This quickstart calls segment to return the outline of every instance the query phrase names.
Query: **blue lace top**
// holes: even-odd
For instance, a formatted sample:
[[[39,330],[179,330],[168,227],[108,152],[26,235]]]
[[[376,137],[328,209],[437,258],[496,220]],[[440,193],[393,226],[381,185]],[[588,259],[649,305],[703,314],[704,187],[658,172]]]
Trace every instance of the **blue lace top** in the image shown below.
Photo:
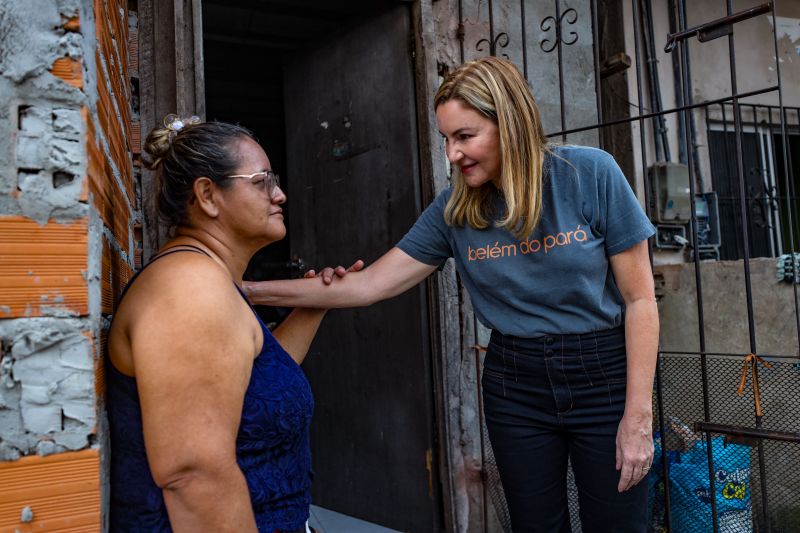
[[[263,336],[262,350],[254,360],[250,381],[246,392],[236,444],[237,461],[246,479],[259,532],[272,533],[276,530],[298,530],[309,518],[310,490],[312,476],[309,430],[313,409],[313,398],[309,383],[300,367],[280,345],[260,319]],[[155,483],[149,469],[144,445],[140,403],[135,379],[120,373],[109,361],[107,377],[107,406],[111,438],[111,477],[110,532],[167,532],[171,529],[161,490]]]

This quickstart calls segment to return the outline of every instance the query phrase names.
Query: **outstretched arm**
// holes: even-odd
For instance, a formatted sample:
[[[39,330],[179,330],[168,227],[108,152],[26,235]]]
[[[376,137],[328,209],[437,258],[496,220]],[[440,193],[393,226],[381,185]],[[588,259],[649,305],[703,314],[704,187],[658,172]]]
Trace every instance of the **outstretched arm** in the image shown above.
[[[366,306],[397,295],[411,288],[433,272],[437,267],[417,261],[396,246],[367,268],[360,272],[351,272],[343,278],[336,278],[329,286],[319,277],[310,279],[246,282],[243,288],[253,304],[324,309],[333,308]]]

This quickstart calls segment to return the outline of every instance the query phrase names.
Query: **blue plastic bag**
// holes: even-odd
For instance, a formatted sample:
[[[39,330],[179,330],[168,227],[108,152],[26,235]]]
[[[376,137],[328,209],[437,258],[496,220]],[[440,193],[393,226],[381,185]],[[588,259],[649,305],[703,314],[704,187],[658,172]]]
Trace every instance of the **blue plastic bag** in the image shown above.
[[[672,528],[675,533],[702,533],[713,531],[707,449],[704,441],[700,441],[691,449],[681,454],[680,461],[669,465]],[[722,437],[714,437],[712,441],[712,451],[715,481],[715,496],[719,528],[720,533],[749,533],[753,531],[752,523],[750,475],[750,449],[746,446],[731,444],[725,445]]]

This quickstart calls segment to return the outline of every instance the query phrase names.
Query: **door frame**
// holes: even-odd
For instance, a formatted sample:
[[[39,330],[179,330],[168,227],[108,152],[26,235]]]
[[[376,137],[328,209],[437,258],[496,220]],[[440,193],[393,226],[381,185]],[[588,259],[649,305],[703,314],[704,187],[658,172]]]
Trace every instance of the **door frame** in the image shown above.
[[[143,143],[145,137],[167,114],[175,113],[182,117],[196,115],[205,120],[205,88],[203,63],[202,0],[138,0],[140,96],[140,124]],[[153,172],[142,167],[141,188],[143,223],[143,265],[167,241],[167,230],[159,221],[156,209],[155,177]],[[174,54],[162,52],[174,49]]]
[[[432,357],[436,429],[440,482],[442,486],[443,517],[446,531],[464,531],[481,523],[485,530],[487,518],[475,515],[484,507],[486,496],[481,476],[470,466],[474,459],[459,445],[464,429],[460,424],[461,405],[475,403],[474,399],[453,397],[447,392],[453,390],[462,392],[459,382],[461,378],[460,362],[465,353],[473,348],[463,345],[468,340],[462,331],[461,318],[462,292],[452,261],[448,261],[445,266],[427,280],[431,350]],[[434,94],[440,84],[437,56],[437,40],[432,0],[414,0],[412,8],[413,50],[416,91],[422,209],[430,204],[437,195],[449,186],[448,164],[439,133],[433,102]]]
[[[458,420],[461,403],[473,403],[475,399],[453,400],[447,391],[458,390],[459,373],[458,364],[465,350],[460,321],[461,307],[461,291],[454,268],[449,264],[426,281],[431,348],[436,450],[440,483],[442,488],[442,513],[445,531],[466,531],[486,496],[480,476],[470,475],[472,458],[457,445],[463,431]],[[203,66],[202,0],[138,0],[141,132],[144,137],[168,113],[205,117],[205,92]],[[449,186],[446,157],[441,145],[433,104],[433,96],[439,84],[436,50],[436,38],[432,0],[397,0],[411,5],[411,22],[414,35],[409,44],[413,52],[422,208],[426,206],[443,190]],[[167,241],[167,231],[157,218],[154,174],[142,167],[141,190],[143,221],[143,264]],[[174,54],[162,53],[174,49]]]

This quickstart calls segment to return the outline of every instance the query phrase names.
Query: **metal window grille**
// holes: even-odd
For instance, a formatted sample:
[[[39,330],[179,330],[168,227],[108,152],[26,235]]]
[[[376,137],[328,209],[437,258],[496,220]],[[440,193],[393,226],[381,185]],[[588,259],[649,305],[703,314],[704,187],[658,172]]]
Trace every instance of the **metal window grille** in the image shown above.
[[[461,62],[489,53],[515,60],[531,84],[554,140],[599,146],[630,163],[625,169],[641,176],[643,201],[652,217],[650,165],[671,159],[669,128],[678,129],[678,161],[686,166],[690,199],[687,220],[680,225],[690,250],[683,261],[693,265],[691,297],[684,303],[694,319],[688,328],[696,343],[694,350],[660,350],[654,394],[654,429],[659,445],[658,468],[651,473],[652,496],[649,507],[652,531],[685,531],[676,519],[677,490],[689,475],[703,478],[691,486],[695,496],[706,499],[710,531],[800,532],[800,419],[796,407],[800,398],[800,323],[797,294],[798,236],[797,168],[800,164],[800,109],[784,106],[776,12],[780,2],[753,2],[750,7],[735,12],[732,0],[706,1],[724,13],[694,26],[687,22],[687,0],[669,0],[670,30],[667,41],[653,31],[653,7],[664,3],[645,0],[487,0],[458,0],[458,37]],[[756,257],[789,258],[778,273],[791,283],[789,301],[776,316],[791,325],[782,353],[760,353],[771,339],[759,338],[754,308],[752,265]],[[742,293],[742,311],[729,328],[747,332],[740,349],[713,351],[707,335],[707,318],[720,310],[708,308],[709,296],[703,292],[708,259],[733,261],[742,285],[729,288]],[[740,89],[743,72],[737,72],[737,35],[742,23],[756,17],[770,20],[775,79],[759,79]],[[711,41],[727,45],[728,67],[722,69],[727,88],[719,98],[694,101],[690,42],[699,48]],[[497,471],[483,427],[483,471],[488,503],[506,532],[511,529]],[[603,32],[619,14],[614,8],[631,14],[633,57],[601,51]],[[673,57],[674,107],[663,107],[655,53],[662,46]],[[623,71],[635,82],[636,101],[628,103],[629,113],[613,113],[608,101],[629,98],[607,80]],[[739,483],[748,481],[745,520],[735,523],[714,491],[732,499],[743,494]],[[704,203],[695,198],[713,191],[719,216],[718,243],[709,237]],[[567,53],[584,54],[584,60],[592,63],[591,75],[576,81],[574,69],[568,68]],[[574,531],[580,531],[575,490],[569,489],[571,517]],[[577,82],[593,92],[594,104],[587,113],[587,98],[575,98]],[[627,146],[633,155],[620,150],[619,134],[624,130],[632,132]],[[739,450],[739,466],[731,467],[723,456]],[[675,462],[691,453],[694,463]]]

